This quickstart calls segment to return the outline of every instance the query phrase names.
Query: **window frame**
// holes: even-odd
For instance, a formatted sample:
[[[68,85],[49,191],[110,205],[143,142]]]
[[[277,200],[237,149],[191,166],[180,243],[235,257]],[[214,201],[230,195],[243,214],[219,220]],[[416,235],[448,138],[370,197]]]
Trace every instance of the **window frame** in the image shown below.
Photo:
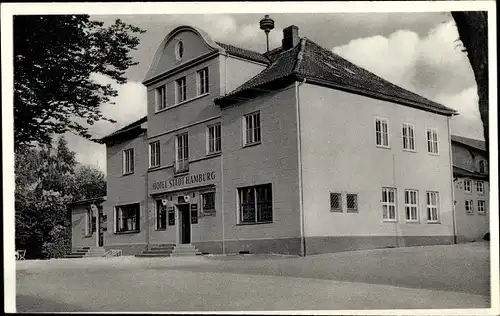
[[[135,203],[132,203],[117,205],[114,208],[114,233],[116,234],[129,233],[136,233],[140,232],[140,220],[141,206],[139,202]],[[120,229],[120,219],[123,223],[123,208],[127,207],[131,207],[132,206],[137,206],[135,217],[135,229],[131,230]],[[121,211],[121,215],[120,217],[120,213]]]
[[[472,180],[468,179],[464,179],[464,192],[467,193],[472,193]]]
[[[208,190],[210,191],[206,191],[200,192],[200,204],[201,212],[203,215],[204,216],[212,216],[216,214],[216,191],[214,190]],[[204,207],[204,196],[209,194],[212,195],[213,193],[213,209],[207,209],[212,211],[206,212],[206,211]]]
[[[479,215],[486,215],[486,201],[484,200],[478,200],[477,207],[477,211]]]
[[[158,199],[160,200],[156,200],[155,207],[155,230],[158,231],[166,231],[167,229],[168,224],[167,213],[167,206],[162,204],[162,199]],[[161,227],[160,222],[160,211],[164,212],[163,220],[164,218],[164,227]],[[163,210],[159,209],[159,206],[164,209]]]
[[[184,45],[183,41],[179,39],[176,44],[174,50],[175,48],[175,56],[177,61],[181,61],[183,57],[184,53]]]
[[[161,164],[161,160],[160,141],[154,141],[150,143],[149,144],[149,168],[155,168],[160,166]],[[155,151],[155,156],[153,156],[153,147],[156,146],[157,146],[156,153]],[[155,165],[154,163],[153,165],[152,159],[153,161],[153,157],[157,157],[154,159],[157,160]]]
[[[480,195],[484,195],[484,190],[485,192],[484,186],[485,188],[484,181],[480,180],[477,180],[476,185],[476,192]],[[479,190],[479,187],[481,187],[481,190]],[[478,185],[481,184],[481,186]]]
[[[346,213],[358,213],[359,211],[359,200],[358,193],[352,193],[346,192],[346,198],[345,196],[346,206]],[[349,196],[354,196],[355,198],[356,207],[354,208],[349,208],[349,204],[348,199],[349,201]]]
[[[396,222],[398,221],[397,200],[397,189],[393,187],[383,187],[382,190],[382,197],[381,201],[382,211],[382,218],[384,222]],[[389,218],[390,212],[390,207],[393,206],[394,208],[394,218]],[[393,196],[393,202],[389,201],[390,194],[389,194],[392,190]],[[385,205],[387,208],[387,217],[385,217],[384,208]],[[389,199],[386,201],[384,201],[384,192],[386,193],[385,196]]]
[[[403,150],[411,152],[416,152],[415,128],[414,124],[408,123],[407,124],[406,122],[402,124],[402,135],[403,145],[402,143]],[[405,143],[408,147],[409,148],[405,148]],[[406,130],[406,136],[405,133],[405,128]],[[409,146],[412,144],[414,146]],[[411,130],[411,134],[410,136],[410,132]]]
[[[187,82],[186,75],[175,80],[175,103],[178,104],[182,103],[187,101]],[[181,96],[183,97],[181,101]]]
[[[237,225],[250,225],[269,224],[274,222],[274,212],[273,187],[271,183],[264,184],[237,188],[236,192],[237,194]],[[270,201],[266,201],[261,203],[270,203],[270,210],[271,220],[259,221],[258,204],[259,200],[257,192],[257,188],[268,188],[270,197]],[[243,221],[242,196],[242,190],[253,190],[253,200],[254,205],[253,209],[254,213],[254,221]]]
[[[85,237],[89,237],[93,236],[93,220],[92,211],[91,207],[87,207],[89,208],[86,208],[85,217]]]
[[[485,159],[481,159],[480,161],[479,159],[479,173],[484,174],[486,174],[487,166],[487,161]]]
[[[389,121],[387,118],[381,117],[375,117],[374,119],[375,139],[375,143],[377,147],[382,148],[390,149],[391,142],[390,139],[390,132]],[[386,124],[386,129],[387,143],[385,146],[384,141],[384,136],[382,124],[384,123]],[[381,130],[377,132],[377,122],[380,121],[380,126]],[[380,138],[381,142],[379,145],[377,135],[380,134]]]
[[[426,130],[427,149],[427,153],[434,155],[439,155],[439,137],[438,128],[428,127]],[[429,132],[431,133],[430,136],[432,138],[429,138]],[[436,139],[434,141],[434,134]]]
[[[135,152],[134,148],[128,148],[123,150],[122,155],[122,174],[125,175],[133,174],[135,170]],[[127,163],[127,157],[129,158],[129,163]],[[127,167],[131,169],[127,171]],[[132,153],[128,156],[128,153]]]
[[[174,161],[175,169],[175,173],[184,173],[189,171],[189,141],[188,132],[182,132],[184,133],[177,134],[175,138],[175,163]],[[185,139],[184,139],[181,147],[186,149],[184,150],[179,150],[179,142],[180,138],[184,138],[185,136]],[[182,160],[184,162],[185,166],[183,164],[183,168],[179,168],[178,165]],[[181,153],[186,156],[180,157],[183,159],[180,159],[179,154]]]
[[[427,223],[440,223],[440,205],[439,192],[435,191],[426,191],[426,199]],[[431,212],[434,208],[436,211],[436,219],[430,219],[429,216],[433,213],[428,211],[432,210]],[[432,195],[430,196],[435,195],[436,199],[436,204],[434,205],[435,204],[430,204],[429,201],[432,203],[432,199],[433,198],[429,199],[429,194]]]
[[[168,107],[167,98],[167,86],[165,83],[164,85],[160,86],[155,89],[155,112],[160,112],[162,111]],[[160,91],[158,90],[163,90],[164,95],[162,96]]]
[[[404,198],[405,216],[406,222],[414,223],[418,223],[420,220],[419,199],[419,197],[418,190],[412,189],[405,189],[404,192]],[[415,212],[416,218],[413,219],[411,215],[412,215],[412,208],[414,208]],[[415,200],[412,204],[411,197],[412,192],[415,196]]]
[[[207,126],[206,133],[206,155],[210,155],[217,154],[221,152],[221,144],[222,146],[221,139],[222,136],[221,123],[219,122]],[[214,130],[213,135],[214,137],[212,141],[210,138],[210,130],[212,129]],[[211,151],[210,149],[211,144],[215,150]],[[217,129],[218,128],[219,136],[217,139]],[[217,148],[217,144],[218,146],[218,151]],[[218,138],[218,143],[217,141]],[[213,140],[213,144],[212,143]]]
[[[474,213],[474,204],[473,199],[465,199],[464,201],[464,205],[465,213],[468,215],[473,215]]]
[[[262,125],[260,111],[256,111],[243,115],[243,146],[251,146],[260,144],[262,141]],[[252,126],[249,131],[248,125],[247,118],[252,118],[250,119]],[[251,135],[251,140],[250,142],[247,135]],[[259,122],[257,128],[255,123],[255,122]],[[256,139],[258,134],[258,141]],[[258,115],[258,121],[256,118]]]
[[[330,212],[337,212],[335,213],[343,212],[343,200],[342,193],[340,192],[330,192],[329,196],[330,198]],[[332,205],[332,199],[336,194],[338,197],[338,201],[339,207],[337,208],[333,208]]]
[[[197,81],[197,96],[200,96],[205,95],[210,93],[209,82],[209,70],[208,66],[197,71],[197,77],[196,75]],[[202,84],[204,82],[205,86]],[[206,92],[205,90],[204,88],[206,88]]]

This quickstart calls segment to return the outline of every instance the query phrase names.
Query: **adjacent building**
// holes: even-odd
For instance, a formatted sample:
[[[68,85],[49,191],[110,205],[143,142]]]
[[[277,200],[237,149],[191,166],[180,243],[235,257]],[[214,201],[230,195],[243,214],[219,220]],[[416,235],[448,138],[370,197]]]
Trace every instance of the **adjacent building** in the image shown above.
[[[489,232],[489,188],[488,157],[486,150],[484,141],[453,135],[452,136],[453,170],[454,193],[456,221],[457,241],[460,242],[479,241],[483,239],[485,234]]]
[[[167,244],[191,244],[205,253],[256,253],[313,254],[357,249],[450,243],[454,241],[453,191],[450,137],[450,119],[455,111],[395,85],[352,63],[306,38],[300,38],[297,26],[284,28],[282,45],[265,53],[260,53],[214,41],[204,31],[188,26],[181,26],[171,31],[160,44],[143,85],[147,86],[147,116],[103,138],[107,151],[107,198],[102,203],[107,230],[103,232],[104,248],[122,249],[125,254],[136,254],[155,246]]]

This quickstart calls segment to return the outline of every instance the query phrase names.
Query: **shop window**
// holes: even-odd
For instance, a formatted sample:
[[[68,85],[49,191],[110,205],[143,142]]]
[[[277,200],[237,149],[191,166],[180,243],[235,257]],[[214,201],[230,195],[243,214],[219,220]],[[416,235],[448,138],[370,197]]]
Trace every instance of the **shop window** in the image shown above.
[[[134,204],[124,205],[118,206],[115,208],[116,216],[116,232],[136,232],[140,230],[139,224],[140,222],[140,206],[139,202]]]
[[[201,194],[202,206],[202,212],[204,216],[215,215],[216,210],[215,207],[215,192],[206,192]]]

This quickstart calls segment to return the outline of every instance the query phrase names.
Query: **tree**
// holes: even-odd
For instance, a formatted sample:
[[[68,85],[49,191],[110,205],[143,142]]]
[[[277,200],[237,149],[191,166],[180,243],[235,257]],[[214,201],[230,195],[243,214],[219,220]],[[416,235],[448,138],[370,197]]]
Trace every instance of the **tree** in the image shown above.
[[[73,193],[73,201],[96,198],[101,197],[106,195],[106,179],[104,173],[100,170],[91,166],[82,166],[76,171],[74,176]]]
[[[55,148],[50,144],[37,148],[21,147],[15,154],[16,185],[15,192],[15,209],[16,247],[28,250],[26,256],[35,257],[58,255],[71,247],[70,230],[68,207],[73,198],[71,192],[74,170],[76,165],[75,154],[68,149],[65,139],[61,136]]]
[[[483,131],[486,144],[486,149],[489,154],[489,120],[488,116],[489,110],[489,104],[488,65],[488,19],[487,12],[481,11],[473,12],[451,12],[455,21],[460,38],[464,46],[474,74],[477,85],[478,93],[478,101],[479,111],[483,125]]]
[[[92,80],[92,75],[101,74],[109,77],[119,84],[127,83],[125,72],[129,67],[137,64],[129,55],[130,50],[135,50],[139,43],[138,38],[134,35],[146,32],[137,27],[126,24],[119,20],[109,27],[104,27],[102,22],[90,20],[89,15],[53,15],[49,16],[17,15],[14,19],[14,142],[16,150],[22,145],[49,144],[53,135],[69,131],[89,139],[88,126],[99,120],[116,122],[110,118],[104,117],[99,108],[101,103],[112,103],[111,99],[117,95],[117,91],[109,84],[103,85]]]

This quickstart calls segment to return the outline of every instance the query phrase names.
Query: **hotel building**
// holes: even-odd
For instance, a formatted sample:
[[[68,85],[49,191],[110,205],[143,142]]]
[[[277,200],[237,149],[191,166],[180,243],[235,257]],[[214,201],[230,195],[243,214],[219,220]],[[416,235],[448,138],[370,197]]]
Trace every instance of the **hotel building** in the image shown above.
[[[73,247],[102,245],[105,249],[122,249],[124,254],[139,254],[156,247],[190,245],[202,253],[274,253],[303,255],[359,249],[453,243],[455,231],[450,133],[450,120],[455,111],[395,85],[352,63],[309,39],[300,37],[298,27],[292,25],[283,30],[282,45],[265,53],[260,53],[214,41],[204,31],[188,26],[181,26],[171,31],[160,44],[143,84],[147,87],[147,116],[103,138],[107,151],[107,197],[98,204],[102,207],[96,235],[87,228],[91,214],[84,207],[73,214],[74,227]]]

